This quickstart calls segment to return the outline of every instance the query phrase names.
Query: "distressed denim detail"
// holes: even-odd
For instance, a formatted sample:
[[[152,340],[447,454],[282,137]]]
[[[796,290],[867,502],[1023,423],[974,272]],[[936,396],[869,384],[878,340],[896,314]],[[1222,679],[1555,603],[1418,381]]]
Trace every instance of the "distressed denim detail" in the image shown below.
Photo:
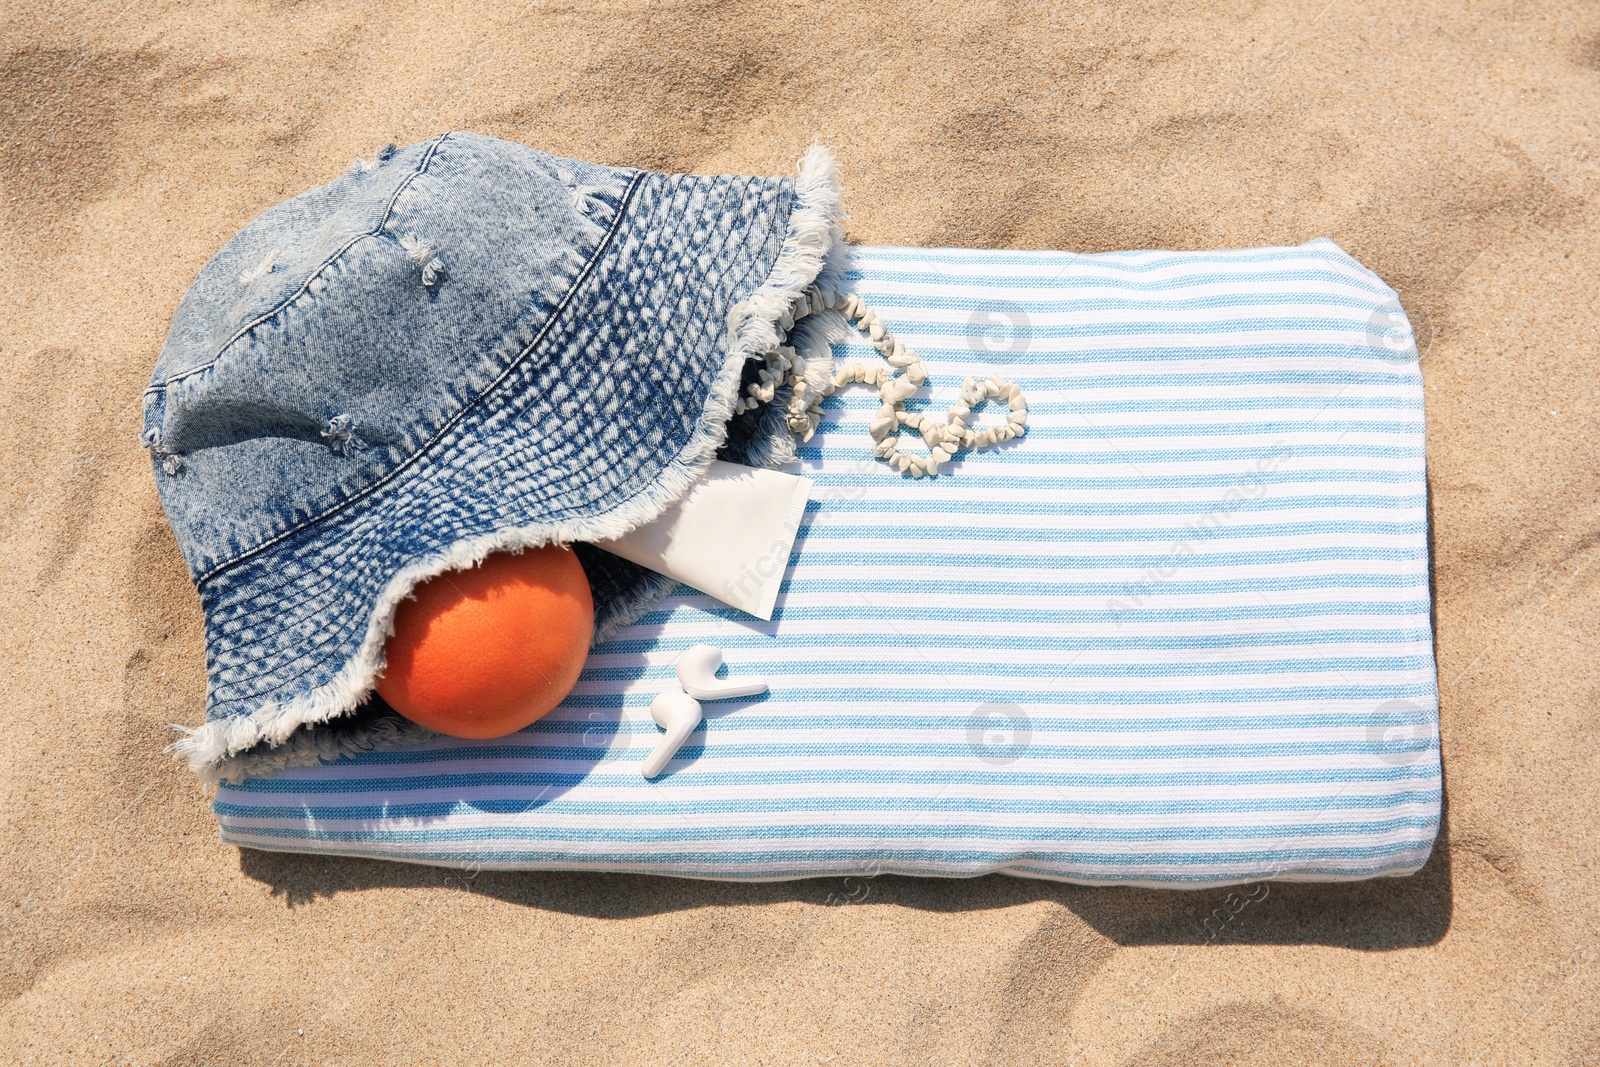
[[[181,306],[146,398],[146,431],[162,499],[201,592],[209,682],[206,724],[175,746],[204,777],[238,777],[428,735],[380,712],[322,728],[367,701],[396,604],[414,582],[498,550],[618,536],[670,505],[723,444],[746,359],[774,337],[767,308],[788,303],[842,245],[830,160],[823,191],[798,204],[795,179],[666,175],[566,160],[480,135],[452,134],[409,148],[263,214],[210,262]],[[669,587],[661,577],[586,547],[599,633],[628,620]],[[768,446],[746,431],[723,452],[749,456]],[[160,464],[169,455],[184,461],[175,475]],[[240,285],[276,249],[269,269]]]
[[[416,453],[451,416],[480,396],[543,328],[609,234],[589,220],[609,209],[612,222],[637,173],[557,160],[531,148],[470,134],[452,134],[396,153],[374,170],[349,172],[328,185],[264,213],[207,265],[179,309],[146,398],[146,427],[158,426],[164,451],[184,457],[184,475],[157,483],[195,579],[365,491]],[[605,208],[586,217],[571,209],[571,192],[554,171],[579,166]],[[331,418],[342,414],[362,428],[363,451],[330,450],[322,434]],[[406,238],[428,242],[430,257],[449,255],[448,277],[425,286],[424,270],[404,245]],[[278,250],[273,271],[240,290],[239,268],[257,263],[262,246]]]

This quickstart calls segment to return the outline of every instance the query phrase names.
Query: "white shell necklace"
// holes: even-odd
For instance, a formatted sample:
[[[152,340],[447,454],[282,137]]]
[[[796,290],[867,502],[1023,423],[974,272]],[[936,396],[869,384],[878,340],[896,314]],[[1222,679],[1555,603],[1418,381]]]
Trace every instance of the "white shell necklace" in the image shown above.
[[[939,422],[922,413],[907,412],[905,403],[927,379],[927,368],[913,350],[896,341],[880,317],[859,296],[811,287],[800,296],[782,324],[785,329],[811,314],[836,309],[849,324],[866,336],[884,357],[888,366],[853,364],[834,373],[820,388],[809,388],[803,365],[791,346],[781,345],[766,355],[766,365],[736,406],[736,412],[749,410],[773,400],[780,381],[790,386],[787,414],[788,426],[803,440],[810,440],[820,422],[822,402],[838,389],[857,382],[877,386],[882,404],[869,423],[869,432],[876,443],[872,454],[913,477],[932,475],[960,449],[985,449],[1023,434],[1027,423],[1027,401],[1017,385],[996,375],[984,380],[967,377],[958,400],[950,407],[947,421]],[[973,408],[989,400],[1005,401],[1009,406],[1006,422],[979,431],[965,424]],[[923,457],[896,449],[901,426],[917,430],[931,451]]]

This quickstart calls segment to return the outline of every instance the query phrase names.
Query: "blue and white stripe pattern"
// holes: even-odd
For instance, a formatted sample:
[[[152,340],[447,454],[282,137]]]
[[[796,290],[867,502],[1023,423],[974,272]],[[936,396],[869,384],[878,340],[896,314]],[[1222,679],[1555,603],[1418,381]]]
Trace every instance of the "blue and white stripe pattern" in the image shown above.
[[[942,413],[965,375],[997,373],[1022,385],[1031,406],[1028,435],[1006,447],[961,455],[938,479],[912,481],[863,456],[874,391],[849,389],[827,402],[828,420],[800,454],[817,486],[773,622],[760,623],[683,588],[592,655],[575,693],[545,721],[493,743],[445,740],[220,788],[215,807],[225,840],[243,846],[490,868],[617,870],[748,881],[876,871],[961,876],[993,872],[1101,884],[1202,887],[1268,878],[1330,880],[1413,873],[1431,853],[1441,806],[1437,695],[1430,629],[1422,389],[1415,349],[1392,290],[1327,240],[1299,247],[1206,253],[1075,254],[858,248],[853,285],[931,368],[929,409]],[[723,647],[732,674],[766,676],[767,696],[706,706],[707,722],[656,782],[638,772],[659,733],[646,711],[682,650],[700,641]],[[841,359],[877,358],[855,339],[835,347]]]

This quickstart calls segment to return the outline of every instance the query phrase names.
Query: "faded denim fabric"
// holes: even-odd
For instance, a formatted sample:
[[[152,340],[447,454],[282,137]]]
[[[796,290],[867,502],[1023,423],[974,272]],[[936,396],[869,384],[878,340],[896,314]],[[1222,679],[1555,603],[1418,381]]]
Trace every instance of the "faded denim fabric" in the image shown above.
[[[643,522],[673,494],[668,467],[719,428],[703,426],[709,397],[737,389],[739,368],[728,381],[728,312],[769,277],[783,249],[795,198],[794,179],[668,175],[558,158],[525,146],[474,134],[452,133],[380,157],[258,216],[205,266],[179,307],[144,400],[144,431],[161,499],[200,593],[206,621],[208,689],[206,752],[189,749],[191,763],[210,764],[258,746],[280,745],[298,726],[345,716],[371,686],[350,664],[371,655],[402,571],[467,545],[475,558],[496,547],[607,535]],[[600,626],[636,610],[666,583],[599,550],[585,549]],[[723,455],[737,458],[752,434],[748,412]],[[322,739],[319,759],[334,755],[347,738]]]

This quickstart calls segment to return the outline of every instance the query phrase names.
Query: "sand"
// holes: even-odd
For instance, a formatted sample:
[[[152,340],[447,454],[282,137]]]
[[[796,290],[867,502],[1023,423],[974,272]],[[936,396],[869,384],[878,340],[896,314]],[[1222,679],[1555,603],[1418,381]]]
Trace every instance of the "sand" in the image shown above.
[[[1587,3],[1397,4],[881,4],[833,14],[811,4],[459,4],[10,4],[0,47],[0,569],[10,601],[0,618],[0,1059],[7,1063],[203,1064],[551,1063],[1600,1064],[1600,888],[1598,884],[1600,503],[1596,370],[1600,362],[1600,7]],[[202,263],[256,212],[341,172],[356,155],[451,128],[473,129],[608,163],[708,172],[784,173],[816,136],[838,152],[856,242],[1098,250],[1251,246],[1331,236],[1400,290],[1425,347],[1448,826],[1428,867],[1414,878],[1353,885],[1273,887],[1210,937],[1203,923],[1227,892],[1162,893],[1017,881],[825,880],[750,887],[625,876],[480,874],[238,851],[218,843],[203,788],[163,751],[173,722],[197,723],[205,695],[200,613],[138,445],[139,397],[178,299]]]

